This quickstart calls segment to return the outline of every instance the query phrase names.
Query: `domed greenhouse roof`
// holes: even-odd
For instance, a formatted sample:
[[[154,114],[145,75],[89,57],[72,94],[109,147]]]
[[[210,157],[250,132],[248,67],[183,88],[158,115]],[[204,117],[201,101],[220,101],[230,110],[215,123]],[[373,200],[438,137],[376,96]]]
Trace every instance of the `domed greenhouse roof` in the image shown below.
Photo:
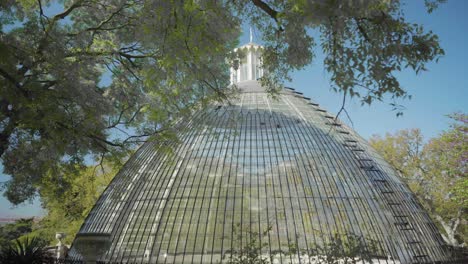
[[[393,169],[358,135],[316,104],[292,89],[284,89],[276,99],[271,99],[257,81],[250,80],[237,83],[242,92],[232,104],[216,105],[195,113],[193,118],[181,125],[178,142],[147,142],[135,153],[101,196],[78,233],[69,255],[69,261],[98,260],[104,263],[215,263],[232,259],[232,254],[242,254],[252,240],[264,245],[257,248],[257,252],[273,263],[308,263],[328,249],[341,243],[345,251],[353,250],[353,243],[365,248],[357,253],[367,252],[374,261],[381,263],[430,263],[447,260],[449,256],[437,228]],[[171,155],[166,150],[169,144],[174,150]],[[292,247],[300,250],[291,251]]]

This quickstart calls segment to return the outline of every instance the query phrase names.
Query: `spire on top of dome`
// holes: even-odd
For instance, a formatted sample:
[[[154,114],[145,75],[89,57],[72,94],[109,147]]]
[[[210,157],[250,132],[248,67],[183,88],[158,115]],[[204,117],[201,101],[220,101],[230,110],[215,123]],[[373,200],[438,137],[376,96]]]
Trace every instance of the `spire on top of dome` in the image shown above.
[[[261,55],[263,46],[257,44],[253,42],[253,30],[250,26],[250,42],[241,46],[233,51],[241,50],[244,56],[241,58],[239,58],[235,64],[235,67],[231,67],[230,72],[230,83],[233,84],[240,82],[246,81],[257,80],[263,76],[263,70],[261,66]]]

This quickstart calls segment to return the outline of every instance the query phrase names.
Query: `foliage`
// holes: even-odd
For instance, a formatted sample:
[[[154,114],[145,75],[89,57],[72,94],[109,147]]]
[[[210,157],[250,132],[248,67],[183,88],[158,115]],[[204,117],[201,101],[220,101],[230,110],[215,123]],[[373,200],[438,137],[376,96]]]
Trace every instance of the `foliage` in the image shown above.
[[[12,203],[17,204],[33,197],[40,188],[42,179],[51,175],[58,180],[61,175],[84,165],[89,157],[113,161],[117,163],[139,144],[154,135],[162,136],[169,131],[174,120],[193,109],[194,105],[210,99],[228,84],[227,67],[225,56],[235,45],[238,32],[235,21],[217,1],[205,1],[201,4],[177,1],[144,1],[134,0],[105,1],[84,0],[42,1],[8,1],[0,3],[0,49],[2,54],[0,64],[0,156],[4,165],[4,172],[12,176],[12,180],[7,183],[5,195]],[[57,13],[52,11],[58,7],[64,9]]]
[[[68,173],[63,175],[57,180],[54,176],[50,175],[42,179],[40,192],[42,204],[47,211],[47,215],[38,223],[31,235],[41,237],[50,244],[55,244],[55,236],[56,232],[64,232],[67,236],[62,241],[70,245],[89,212],[95,204],[100,195],[111,181],[116,171],[105,165],[102,168],[98,167],[85,167],[73,173]]]
[[[292,258],[308,259],[314,263],[333,264],[372,263],[372,256],[378,252],[376,244],[370,240],[354,234],[335,234],[321,244],[310,245],[313,250],[310,252],[304,249],[299,248],[296,244],[292,243],[288,244],[288,250],[284,251],[280,250],[272,252],[267,252],[269,244],[261,241],[268,241],[268,236],[272,229],[270,226],[261,232],[251,231],[248,227],[241,230],[241,225],[237,224],[235,229],[233,230],[234,240],[233,248],[230,252],[223,255],[223,263],[234,264],[261,264],[274,263],[273,259],[278,256],[272,255],[275,253],[283,254],[285,258],[291,257]]]
[[[0,252],[0,263],[7,264],[40,264],[55,263],[52,255],[43,248],[47,245],[45,241],[39,238],[35,237],[31,239],[27,238],[20,240],[16,240],[7,247],[2,249]]]
[[[419,129],[400,130],[394,134],[387,133],[384,138],[376,135],[371,138],[369,142],[383,157],[386,161],[404,177],[415,172],[419,173],[422,171],[418,170],[422,167],[422,149],[424,144],[422,135]]]
[[[371,242],[371,240],[367,240],[360,236],[352,234],[341,235],[335,234],[327,244],[326,242],[324,246],[317,245],[314,256],[319,263],[334,264],[339,264],[372,263],[372,256],[376,254],[377,250],[376,244]]]
[[[375,100],[382,100],[385,94],[394,99],[408,97],[407,91],[399,83],[393,72],[406,68],[411,68],[417,73],[424,70],[427,62],[438,59],[444,52],[438,44],[438,37],[431,32],[425,32],[422,26],[405,21],[400,1],[382,1],[378,0],[312,1],[273,1],[267,5],[262,1],[240,1],[236,7],[239,13],[247,11],[249,22],[262,31],[266,47],[264,57],[268,75],[264,83],[277,85],[284,79],[288,79],[289,70],[301,68],[313,59],[315,46],[319,44],[325,56],[324,62],[325,70],[329,73],[332,89],[353,97],[358,97],[363,104],[370,104]],[[439,1],[425,1],[431,12],[437,5]],[[308,33],[311,29],[319,32],[319,40],[315,40]],[[263,13],[255,7],[262,9]]]
[[[426,7],[428,12],[431,13],[436,9],[437,9],[440,4],[447,2],[447,0],[435,0],[429,1],[431,0],[426,0],[425,3]]]
[[[14,205],[30,199],[40,190],[43,178],[52,177],[57,181],[66,173],[84,165],[89,158],[118,162],[140,143],[154,137],[170,136],[173,123],[191,112],[194,107],[202,106],[214,100],[222,100],[229,97],[231,90],[227,88],[229,62],[242,55],[231,52],[238,43],[241,23],[249,23],[262,32],[262,40],[265,45],[263,66],[267,73],[261,82],[275,92],[289,76],[291,70],[299,69],[312,62],[317,45],[325,52],[325,67],[330,76],[333,89],[358,98],[368,104],[387,95],[394,99],[407,97],[407,91],[401,87],[394,73],[408,67],[417,72],[424,70],[427,63],[438,59],[443,53],[437,36],[420,25],[406,22],[400,1],[374,0],[314,0],[300,1],[276,0],[267,2],[260,0],[221,1],[127,0],[22,0],[18,1],[1,1],[0,6],[0,155],[5,173],[13,177],[4,187],[6,196]],[[440,1],[426,0],[431,11]],[[316,41],[312,37],[314,31],[320,36]]]
[[[0,226],[0,249],[2,249],[9,246],[7,245],[9,245],[11,241],[31,232],[33,227],[33,218],[28,218],[30,219],[21,219],[17,220],[13,223],[7,224],[3,226]]]
[[[0,226],[0,249],[8,247],[13,240],[17,239],[24,240],[31,240],[36,237],[40,237],[42,242],[49,244],[56,244],[55,233],[61,231],[67,235],[63,241],[67,244],[71,244],[75,235],[79,230],[84,220],[96,202],[100,195],[111,181],[117,170],[105,163],[100,166],[94,166],[78,168],[72,170],[57,178],[50,174],[42,178],[40,193],[42,205],[47,211],[47,215],[37,223],[33,223],[33,219],[19,219],[14,223]]]
[[[443,133],[437,138],[431,139],[425,147],[424,160],[427,165],[426,171],[433,175],[442,175],[447,182],[448,189],[444,189],[450,194],[450,199],[458,204],[463,210],[468,210],[468,189],[464,187],[468,186],[468,143],[467,139],[468,133],[468,115],[457,113],[449,116],[457,123],[452,124],[451,129]],[[434,188],[440,188],[443,186],[431,186]],[[444,212],[439,213],[444,214]]]
[[[418,129],[400,131],[394,134],[388,134],[383,138],[375,136],[370,140],[371,145],[397,170],[433,218],[438,224],[447,242],[452,245],[462,245],[468,241],[468,233],[466,229],[468,204],[468,194],[467,190],[468,182],[467,172],[468,146],[467,136],[468,130],[467,114],[456,113],[450,116],[455,122],[449,130],[430,140],[425,145],[421,133]]]
[[[268,255],[262,254],[262,250],[269,245],[266,243],[260,243],[262,237],[264,241],[266,241],[269,233],[273,228],[270,226],[260,233],[260,232],[251,231],[250,229],[241,229],[241,225],[237,224],[234,230],[233,230],[234,242],[231,252],[228,254],[223,255],[223,263],[232,264],[265,264],[270,263]]]

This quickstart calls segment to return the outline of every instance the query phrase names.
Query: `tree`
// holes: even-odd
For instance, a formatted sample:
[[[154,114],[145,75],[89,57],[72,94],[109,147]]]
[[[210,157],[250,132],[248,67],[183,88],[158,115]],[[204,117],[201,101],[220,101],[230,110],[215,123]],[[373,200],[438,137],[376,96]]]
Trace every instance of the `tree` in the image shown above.
[[[14,222],[15,223],[10,223],[3,226],[0,226],[0,250],[4,248],[8,247],[11,241],[17,239],[23,235],[27,234],[32,231],[33,225],[33,218],[28,218],[30,219],[19,219]]]
[[[26,238],[22,240],[16,240],[7,247],[0,250],[0,263],[7,264],[51,264],[56,263],[54,258],[52,254],[45,249],[46,244],[45,241],[37,237],[31,238],[33,239]]]
[[[387,95],[393,99],[407,97],[407,92],[395,78],[394,72],[408,67],[418,72],[425,69],[426,63],[436,60],[443,54],[436,35],[420,26],[406,21],[399,1],[375,0],[346,0],[269,1],[255,0],[228,1],[96,0],[10,0],[0,3],[0,155],[5,173],[13,177],[5,186],[5,195],[15,205],[33,197],[41,187],[41,179],[50,175],[59,179],[63,173],[84,165],[91,157],[100,163],[104,158],[117,164],[139,144],[151,138],[158,139],[171,135],[173,124],[195,109],[216,100],[225,100],[234,89],[228,89],[228,66],[241,55],[231,52],[236,45],[242,22],[249,23],[262,32],[262,39],[265,44],[263,66],[268,74],[260,81],[274,94],[289,77],[289,71],[303,67],[312,61],[315,47],[318,43],[325,54],[325,68],[330,73],[332,87],[346,96],[354,96],[368,104]],[[426,0],[430,11],[441,1]],[[316,41],[311,36],[310,31],[320,32],[320,39]]]
[[[221,263],[234,264],[262,264],[275,263],[283,259],[287,263],[303,263],[343,264],[372,263],[372,259],[378,251],[377,243],[370,239],[350,233],[340,234],[336,233],[329,238],[323,237],[321,244],[314,244],[310,245],[311,251],[300,248],[296,244],[292,243],[288,244],[288,251],[281,250],[273,251],[268,250],[269,244],[261,241],[268,241],[268,236],[272,229],[271,226],[260,232],[252,231],[249,226],[244,228],[238,223],[233,231],[234,242],[232,246],[232,250],[224,254]]]
[[[346,264],[369,263],[373,263],[373,259],[378,251],[377,242],[367,238],[353,234],[335,234],[330,240],[322,245],[316,245],[315,255],[310,257],[319,263],[328,264]]]
[[[454,114],[450,116],[455,122],[449,129],[437,137],[429,140],[425,145],[421,133],[418,129],[400,131],[394,134],[388,134],[383,138],[375,136],[370,140],[371,145],[399,172],[400,176],[404,179],[437,224],[443,235],[444,240],[449,244],[455,246],[464,245],[468,240],[468,233],[466,229],[468,204],[468,194],[467,190],[468,182],[467,172],[468,146],[467,135],[468,131],[467,114]]]
[[[242,228],[241,224],[237,223],[233,231],[233,241],[232,250],[228,253],[224,254],[222,258],[222,263],[233,264],[266,264],[270,263],[271,256],[269,256],[265,253],[268,243],[262,243],[260,239],[267,240],[268,235],[272,229],[271,225],[261,232],[256,232],[249,229],[251,228]]]
[[[55,235],[58,231],[63,232],[67,235],[63,242],[70,245],[89,212],[93,207],[101,194],[117,172],[105,163],[102,168],[98,168],[96,173],[96,168],[92,166],[82,168],[63,174],[58,180],[54,175],[50,174],[42,178],[41,187],[39,191],[41,197],[42,205],[47,211],[47,215],[39,221],[32,232],[29,236],[36,237],[40,237],[50,244],[55,244]]]

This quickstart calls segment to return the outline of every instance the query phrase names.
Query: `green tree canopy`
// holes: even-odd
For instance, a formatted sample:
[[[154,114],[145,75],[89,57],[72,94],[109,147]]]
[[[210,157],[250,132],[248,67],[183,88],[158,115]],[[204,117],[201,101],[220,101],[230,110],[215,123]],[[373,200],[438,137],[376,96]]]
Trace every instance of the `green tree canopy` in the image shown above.
[[[450,116],[455,122],[450,129],[424,143],[420,130],[416,129],[399,131],[394,134],[388,134],[384,137],[374,136],[370,141],[371,145],[398,171],[422,204],[439,226],[445,240],[451,245],[458,246],[468,241],[468,234],[466,227],[468,220],[468,171],[467,167],[468,153],[468,119],[466,114],[454,114]]]
[[[116,171],[106,164],[101,167],[90,166],[66,172],[60,178],[55,175],[49,174],[41,179],[39,193],[41,197],[42,205],[47,211],[47,215],[38,222],[33,231],[29,236],[34,237],[40,237],[49,243],[54,244],[56,232],[63,232],[67,235],[63,241],[67,244],[71,244],[82,223],[95,204],[101,194],[110,182],[116,173]]]
[[[277,90],[288,77],[291,70],[302,68],[313,60],[316,47],[321,48],[325,55],[324,65],[334,89],[369,104],[386,96],[395,99],[406,97],[407,93],[393,74],[405,68],[422,71],[427,63],[438,59],[443,53],[436,35],[420,26],[406,21],[399,1],[377,0],[356,0],[338,1],[332,0],[270,1],[254,0],[226,1],[204,0],[197,1],[155,0],[7,0],[0,3],[0,155],[5,173],[13,177],[5,186],[7,198],[16,205],[34,196],[44,177],[51,175],[59,179],[64,172],[81,167],[88,156],[98,160],[106,159],[118,163],[137,145],[153,136],[163,137],[171,134],[172,123],[193,109],[215,100],[222,100],[228,97],[228,68],[231,62],[242,55],[231,53],[237,44],[242,23],[249,23],[260,31],[265,46],[263,64],[267,74],[260,81],[272,91]],[[431,11],[440,0],[426,1]],[[318,32],[320,39],[313,39],[310,32]]]
[[[28,218],[30,219],[19,219],[17,220],[13,223],[5,224],[4,226],[0,226],[0,250],[4,249],[10,245],[11,241],[31,232],[33,227],[33,218]]]

